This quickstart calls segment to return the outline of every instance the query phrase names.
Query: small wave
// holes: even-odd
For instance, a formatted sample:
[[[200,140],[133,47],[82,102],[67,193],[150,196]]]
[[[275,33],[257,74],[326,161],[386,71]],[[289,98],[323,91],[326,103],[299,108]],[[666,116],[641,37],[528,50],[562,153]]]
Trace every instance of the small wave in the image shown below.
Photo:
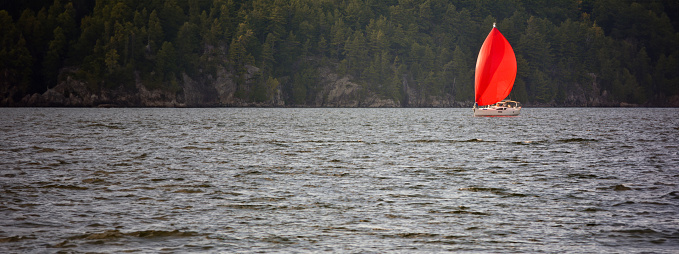
[[[264,172],[256,170],[250,170],[240,173],[234,175],[234,177],[242,177],[250,175],[263,175],[264,173]]]
[[[185,193],[189,194],[198,193],[204,193],[204,191],[203,190],[195,189],[182,189],[174,191],[174,193]]]
[[[469,187],[467,188],[460,188],[459,190],[463,191],[480,192],[488,192],[493,194],[500,195],[503,197],[526,197],[530,195],[520,193],[508,192],[507,190],[499,188],[495,188],[475,187]]]
[[[80,239],[93,240],[116,239],[124,237],[154,238],[159,237],[186,237],[199,236],[199,234],[194,232],[185,232],[177,230],[172,231],[156,230],[135,231],[133,232],[124,233],[118,230],[110,230],[102,232],[94,233],[90,233],[76,236],[69,238],[72,240]]]
[[[10,237],[0,238],[0,243],[4,243],[17,242],[25,240],[32,240],[37,238],[33,236],[12,236]]]
[[[586,208],[581,211],[585,212],[594,213],[596,212],[603,211],[605,210],[594,207],[588,207],[590,208]]]
[[[640,202],[638,203],[642,204],[657,206],[669,206],[673,205],[672,203],[664,202],[649,201],[643,201],[645,202]]]
[[[51,148],[44,148],[40,147],[34,146],[32,148],[38,151],[35,152],[38,153],[48,153],[55,152],[58,150]]]
[[[410,219],[410,217],[404,215],[398,214],[384,214],[385,217],[389,219]]]
[[[632,190],[632,188],[628,187],[623,184],[617,184],[617,185],[606,187],[597,187],[598,190],[608,190],[621,191],[625,191]]]
[[[568,177],[572,178],[585,179],[591,179],[598,178],[598,176],[593,174],[584,174],[577,173],[573,174],[568,174]]]
[[[110,230],[104,232],[85,234],[70,238],[73,239],[88,239],[92,240],[111,239],[119,238],[123,236],[123,233],[118,230]]]
[[[218,205],[218,206],[223,207],[238,209],[253,210],[262,210],[271,208],[271,205],[251,204],[226,204],[222,205]]]
[[[255,197],[250,199],[250,202],[274,202],[281,201],[287,199],[284,197]]]
[[[666,194],[662,196],[664,198],[679,199],[679,191],[673,191],[671,192]]]
[[[52,185],[48,185],[41,187],[44,188],[55,188],[60,189],[77,190],[88,190],[88,188],[86,187],[77,186],[73,185],[68,185],[50,184]]]
[[[591,142],[595,142],[599,141],[595,139],[575,138],[570,138],[568,139],[563,139],[557,140],[557,142],[564,143],[583,143]]]
[[[203,147],[189,146],[185,146],[183,147],[182,148],[182,149],[193,150],[212,150],[212,148],[208,147]]]
[[[460,141],[461,142],[494,142],[492,141],[485,141],[481,139],[468,139],[470,140]]]
[[[144,231],[139,231],[135,232],[127,233],[124,235],[131,236],[144,238],[167,237],[188,237],[199,236],[200,234],[193,232],[187,232],[176,230],[171,231],[155,230],[148,230]]]
[[[409,233],[400,233],[396,234],[397,237],[404,238],[429,238],[438,237],[439,235],[440,234],[431,233],[427,233],[411,232],[413,233],[407,232]]]
[[[612,189],[616,191],[623,191],[632,190],[631,188],[626,186],[622,184],[619,184],[612,187]]]
[[[436,139],[431,139],[433,140],[427,139],[420,139],[418,140],[413,140],[409,142],[414,143],[468,143],[473,142],[496,142],[494,141],[489,141],[481,139],[477,139],[457,140],[450,140],[440,139],[442,140]]]
[[[451,167],[443,166],[434,166],[433,168],[437,170],[447,171],[449,173],[460,172],[464,172],[472,170],[472,169],[462,167],[458,166]]]
[[[87,178],[82,180],[83,183],[98,184],[106,183],[106,181],[102,179],[98,178]]]
[[[416,143],[434,143],[443,142],[440,140],[414,140],[411,142]]]
[[[569,138],[567,139],[560,139],[553,142],[558,143],[583,143],[595,142],[599,141],[595,139],[575,138]],[[544,140],[537,140],[533,141],[529,140],[524,140],[526,141],[520,141],[512,142],[512,144],[519,145],[536,145],[543,144],[552,143],[552,141]]]
[[[144,153],[142,154],[133,158],[137,159],[144,159],[148,157],[148,154],[146,153]]]
[[[261,239],[265,242],[280,244],[296,244],[296,242],[287,237],[274,235],[271,235]]]
[[[635,202],[631,201],[625,201],[625,202],[614,204],[611,206],[614,207],[623,206],[636,204]]]
[[[499,188],[495,188],[477,187],[469,187],[465,188],[460,188],[459,190],[465,191],[478,192],[489,192],[497,194],[506,192],[504,191],[506,190]]]
[[[637,237],[652,236],[665,237],[669,236],[671,237],[673,235],[669,234],[670,235],[648,228],[630,228],[632,229],[628,229],[614,230],[610,232],[631,236]]]
[[[335,143],[339,144],[346,143],[366,143],[366,142],[360,139],[356,140],[302,140],[289,142],[290,143],[297,144],[308,144],[306,143],[313,144],[326,144],[326,143],[330,144]],[[289,143],[288,142],[273,140],[273,141],[267,143],[270,143],[286,147],[290,147],[285,143]]]
[[[474,215],[485,216],[489,216],[490,214],[485,212],[471,211],[464,209],[460,209],[458,210],[443,211],[439,211],[433,210],[429,211],[429,213],[438,214],[463,214]]]
[[[124,129],[124,128],[119,126],[113,125],[104,124],[100,123],[95,123],[87,125],[87,127],[102,127],[110,129]]]
[[[62,242],[54,245],[51,247],[58,248],[70,248],[77,247],[77,245],[71,243],[70,241],[66,240]]]

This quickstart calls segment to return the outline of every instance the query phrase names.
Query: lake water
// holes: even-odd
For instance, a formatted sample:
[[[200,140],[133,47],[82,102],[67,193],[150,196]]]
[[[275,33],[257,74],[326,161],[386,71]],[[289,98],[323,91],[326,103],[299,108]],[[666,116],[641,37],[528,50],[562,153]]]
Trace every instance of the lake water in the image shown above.
[[[617,108],[524,108],[520,117],[474,118],[470,109],[267,109],[241,108],[177,109],[0,108],[0,253],[101,252],[149,252],[156,253],[219,252],[257,253],[266,252],[414,253],[451,252],[566,252],[589,253],[627,252],[678,253],[679,244],[679,109]]]

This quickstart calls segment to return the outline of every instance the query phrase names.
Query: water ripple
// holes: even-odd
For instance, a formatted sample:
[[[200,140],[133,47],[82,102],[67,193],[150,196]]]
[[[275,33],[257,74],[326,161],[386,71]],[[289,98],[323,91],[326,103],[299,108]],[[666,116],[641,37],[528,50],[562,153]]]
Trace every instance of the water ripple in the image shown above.
[[[54,252],[412,252],[635,252],[674,253],[679,246],[679,192],[678,112],[664,109],[526,109],[522,116],[513,118],[473,118],[468,109],[106,109],[4,108],[0,118],[0,252],[13,253]]]

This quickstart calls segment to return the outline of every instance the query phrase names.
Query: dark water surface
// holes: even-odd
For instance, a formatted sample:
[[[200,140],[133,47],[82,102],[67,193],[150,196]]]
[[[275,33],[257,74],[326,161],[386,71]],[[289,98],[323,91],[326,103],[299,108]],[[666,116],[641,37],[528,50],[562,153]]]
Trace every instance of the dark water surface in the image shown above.
[[[198,252],[348,252],[352,253],[511,252],[575,252],[579,253],[626,252],[675,253],[679,252],[679,109],[576,108],[560,109],[526,108],[518,118],[474,118],[470,109],[110,109],[0,108],[0,253],[103,252],[155,252],[175,253]]]

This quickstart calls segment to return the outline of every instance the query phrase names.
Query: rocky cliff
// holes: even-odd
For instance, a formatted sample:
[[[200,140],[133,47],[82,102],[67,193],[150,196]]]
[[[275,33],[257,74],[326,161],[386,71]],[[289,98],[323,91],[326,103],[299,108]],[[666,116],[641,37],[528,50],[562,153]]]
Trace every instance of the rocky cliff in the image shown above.
[[[186,107],[185,98],[171,92],[157,89],[151,90],[147,89],[140,81],[138,75],[137,76],[134,89],[129,89],[122,86],[112,89],[98,89],[101,91],[96,92],[89,89],[85,82],[77,80],[70,76],[53,88],[49,89],[42,94],[35,94],[24,97],[18,104],[18,106],[39,106],[62,107]]]
[[[425,95],[408,85],[408,80],[404,77],[402,90],[404,94],[402,101],[381,97],[358,83],[349,75],[340,75],[326,67],[319,67],[317,81],[320,88],[317,93],[309,96],[313,100],[303,105],[296,105],[286,101],[280,86],[273,93],[273,97],[263,102],[255,102],[237,97],[236,92],[238,87],[231,72],[225,68],[218,69],[215,76],[210,75],[194,79],[185,74],[182,75],[180,91],[175,92],[159,89],[149,89],[143,83],[139,74],[135,75],[134,87],[119,86],[112,89],[101,88],[94,91],[83,81],[68,76],[54,87],[41,94],[28,95],[16,102],[6,97],[2,102],[2,106],[95,107],[472,107],[473,101],[455,101],[452,96],[437,96]],[[524,106],[537,107],[552,107],[556,106],[579,107],[622,107],[645,106],[664,106],[675,107],[679,106],[679,96],[657,100],[668,102],[662,105],[636,105],[618,102],[611,99],[607,90],[599,90],[595,80],[591,85],[584,86],[577,84],[572,84],[566,93],[565,100],[561,102],[537,102],[531,103],[523,102]],[[245,83],[254,82],[254,78],[260,70],[253,66],[246,66]]]
[[[41,94],[34,94],[26,96],[19,102],[4,102],[10,106],[40,106],[63,107],[294,107],[298,106],[311,107],[397,107],[401,106],[400,102],[383,98],[369,91],[362,86],[352,81],[352,77],[348,75],[343,76],[333,72],[328,67],[321,67],[318,71],[319,75],[318,80],[321,89],[311,98],[317,98],[310,103],[303,105],[296,105],[285,102],[280,87],[275,90],[273,98],[265,102],[254,102],[236,97],[237,86],[232,74],[226,68],[218,69],[216,77],[209,76],[198,79],[194,79],[183,73],[182,90],[176,93],[159,89],[148,89],[142,82],[138,74],[136,74],[134,88],[126,88],[122,86],[112,89],[101,89],[93,92],[86,83],[69,76],[56,86]],[[408,105],[421,106],[452,106],[444,99],[434,98],[429,105],[425,105],[421,102],[412,102]],[[253,66],[246,66],[245,80],[250,83],[259,69]],[[410,98],[416,98],[413,94]]]

